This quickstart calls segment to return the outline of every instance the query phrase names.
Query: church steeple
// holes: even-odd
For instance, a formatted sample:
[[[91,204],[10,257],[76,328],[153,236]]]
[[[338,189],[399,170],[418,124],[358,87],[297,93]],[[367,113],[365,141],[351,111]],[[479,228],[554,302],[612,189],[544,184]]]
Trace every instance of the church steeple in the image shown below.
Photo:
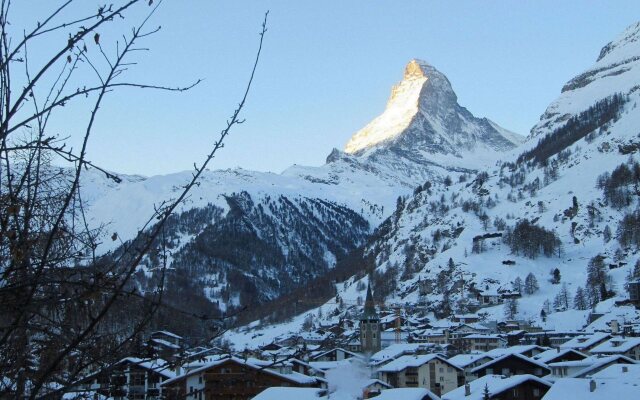
[[[370,285],[368,283],[366,298],[363,312],[360,319],[360,340],[363,352],[368,353],[375,353],[381,349],[381,343],[380,320],[375,308],[375,304]]]
[[[375,308],[375,302],[374,302],[370,284],[367,284],[367,292],[366,297],[363,314],[361,319],[378,319],[378,315]]]

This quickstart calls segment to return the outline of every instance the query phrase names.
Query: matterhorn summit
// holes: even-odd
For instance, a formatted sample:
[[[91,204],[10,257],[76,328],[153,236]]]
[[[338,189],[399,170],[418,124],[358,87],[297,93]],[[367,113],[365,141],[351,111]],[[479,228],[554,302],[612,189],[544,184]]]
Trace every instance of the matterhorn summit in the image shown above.
[[[358,156],[368,156],[380,151],[392,151],[414,159],[418,158],[435,164],[450,164],[453,160],[462,158],[465,153],[474,153],[484,159],[491,158],[495,153],[510,150],[522,142],[521,137],[500,127],[486,118],[477,118],[466,109],[458,104],[456,95],[447,77],[427,62],[415,59],[410,61],[406,67],[402,81],[393,87],[385,111],[353,136],[345,146],[345,152]],[[473,156],[465,167],[476,167]]]

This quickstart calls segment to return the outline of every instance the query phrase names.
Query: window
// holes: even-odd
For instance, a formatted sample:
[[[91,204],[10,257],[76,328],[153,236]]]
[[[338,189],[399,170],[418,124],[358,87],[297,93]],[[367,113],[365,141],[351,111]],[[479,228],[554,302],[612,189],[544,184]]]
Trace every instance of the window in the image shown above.
[[[376,340],[376,332],[373,332],[372,336],[374,340],[375,338]]]
[[[507,368],[503,368],[502,370],[502,374],[504,375],[508,375],[506,376],[510,375],[510,370]]]
[[[201,384],[203,383],[203,378],[201,374],[198,379],[198,383]]]
[[[440,382],[444,382],[444,377],[440,376],[439,378]]]
[[[131,373],[130,377],[130,381],[132,386],[144,386],[145,384],[145,374],[143,373]]]
[[[517,388],[514,388],[513,391],[513,398],[518,398],[518,392]]]
[[[453,373],[453,368],[449,367],[447,367],[447,372],[451,373],[452,371]]]
[[[440,367],[439,370],[440,373],[444,373],[444,368],[442,367]]]
[[[539,397],[540,395],[540,390],[537,388],[533,388],[533,394],[535,397]]]

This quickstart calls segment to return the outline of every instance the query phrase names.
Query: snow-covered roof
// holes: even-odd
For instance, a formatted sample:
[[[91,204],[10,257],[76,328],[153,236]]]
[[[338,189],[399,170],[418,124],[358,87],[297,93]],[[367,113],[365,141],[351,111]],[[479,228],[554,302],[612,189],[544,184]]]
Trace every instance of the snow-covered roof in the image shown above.
[[[162,359],[143,359],[135,357],[128,357],[120,360],[118,364],[129,363],[139,366],[139,367],[153,371],[165,377],[170,379],[176,377],[176,372],[170,369],[170,365],[168,362]]]
[[[581,335],[574,338],[560,345],[560,348],[566,348],[583,349],[591,347],[604,340],[608,339],[610,336],[609,334],[601,332],[597,332],[589,335]]]
[[[346,354],[348,354],[354,357],[363,357],[359,354],[342,348],[334,348],[329,350],[321,352],[313,356],[312,358],[315,359],[319,358],[327,354],[331,353],[335,351],[341,351]]]
[[[397,388],[393,389],[382,390],[381,394],[375,397],[376,400],[423,400],[427,399],[432,400],[440,400],[440,397],[439,397],[425,388]]]
[[[625,353],[638,346],[640,346],[640,338],[636,337],[614,337],[610,339],[592,349],[590,352],[594,354],[620,354]]]
[[[547,365],[543,363],[528,357],[522,355],[517,353],[509,353],[511,354],[506,354],[494,359],[487,362],[475,368],[470,371],[471,373],[475,373],[490,366],[494,364],[502,361],[510,357],[514,357],[526,362],[533,364],[541,368],[549,369]]]
[[[482,339],[487,340],[493,339],[496,340],[501,340],[506,341],[506,339],[496,334],[471,334],[463,336],[463,339],[482,340]]]
[[[178,339],[183,339],[182,337],[178,335],[168,331],[164,331],[160,330],[162,331],[156,331],[151,333],[151,335],[161,334],[162,335],[175,338]]]
[[[470,387],[470,394],[465,396],[465,385],[445,394],[442,398],[444,400],[483,400],[485,387],[488,387],[489,393],[494,396],[528,381],[534,381],[546,386],[550,387],[551,383],[545,380],[528,374],[516,375],[510,377],[506,377],[502,375],[486,375],[468,383]]]
[[[460,354],[455,356],[448,359],[451,363],[461,368],[464,368],[473,363],[479,360],[486,359],[488,361],[493,358],[484,353],[480,353],[478,354]]]
[[[263,391],[253,398],[253,400],[317,400],[324,394],[325,390],[314,388],[304,388],[282,387],[270,387]]]
[[[584,359],[588,356],[576,350],[571,348],[566,349],[550,349],[536,355],[533,358],[543,363],[548,364],[552,360],[561,357],[563,357],[569,354],[574,354],[579,356]]]
[[[410,367],[416,368],[421,366],[433,360],[437,359],[457,369],[461,369],[461,368],[453,364],[439,354],[430,354],[426,355],[408,355],[402,356],[395,360],[383,366],[378,369],[379,372],[398,372]]]
[[[377,384],[388,388],[394,388],[391,385],[379,379],[369,379],[371,380],[367,380],[364,384],[361,385],[363,389],[366,388],[370,387]]]
[[[596,388],[592,393],[590,390],[590,380],[574,378],[563,378],[555,381],[551,388],[544,397],[544,400],[565,400],[570,399],[593,400],[624,399],[634,399],[640,397],[640,386],[629,382],[621,384],[610,384],[606,382],[600,382],[596,381]]]
[[[434,346],[434,344],[428,343],[394,343],[386,348],[379,351],[373,354],[370,359],[373,363],[397,358],[403,355],[412,354],[422,349],[426,349]]]
[[[316,369],[318,369],[324,371],[337,368],[344,364],[350,364],[350,363],[349,359],[343,359],[345,360],[335,361],[315,361],[309,362],[309,365]]]
[[[212,368],[223,364],[226,362],[231,361],[253,369],[258,369],[268,374],[272,375],[300,384],[312,384],[320,380],[324,381],[322,378],[309,376],[295,372],[286,373],[281,373],[266,367],[272,363],[260,360],[245,360],[232,356],[207,363],[200,367],[187,372],[187,373],[177,376],[162,383],[162,385],[168,385],[192,375],[198,374]]]
[[[180,346],[177,345],[163,339],[153,338],[151,341],[158,344],[163,346],[166,347],[174,349],[180,349]]]
[[[570,375],[570,377],[579,378],[583,378],[596,373],[602,369],[606,368],[610,365],[614,364],[635,364],[635,361],[625,356],[619,355],[613,355],[609,356],[591,356],[581,360],[558,362],[548,364],[550,368],[565,367],[579,370]]]
[[[493,358],[497,358],[506,354],[522,354],[534,350],[538,350],[541,352],[546,350],[548,348],[535,345],[515,345],[517,346],[512,346],[505,348],[499,348],[490,350],[485,353],[486,354]]]

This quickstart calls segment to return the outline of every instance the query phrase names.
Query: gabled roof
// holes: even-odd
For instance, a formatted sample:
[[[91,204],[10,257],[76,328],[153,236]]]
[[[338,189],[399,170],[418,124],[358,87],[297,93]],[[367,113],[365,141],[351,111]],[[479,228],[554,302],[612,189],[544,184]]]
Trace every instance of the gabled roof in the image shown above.
[[[374,398],[377,400],[422,400],[426,399],[435,400],[440,400],[440,397],[439,397],[425,388],[396,388],[394,389],[388,389],[381,392],[382,393]]]
[[[574,354],[578,356],[582,359],[587,358],[588,356],[576,350],[571,348],[565,349],[551,349],[538,354],[533,357],[535,359],[546,364],[548,364],[554,360],[564,357],[570,354]]]
[[[165,377],[170,379],[176,377],[176,372],[171,370],[170,365],[168,362],[162,359],[143,359],[135,357],[128,357],[119,361],[117,364],[124,364],[129,363],[151,371],[153,371]]]
[[[379,372],[398,372],[408,368],[416,368],[436,359],[437,359],[459,370],[463,369],[453,364],[439,354],[429,354],[427,355],[408,355],[402,356],[395,360],[383,366],[378,369]]]
[[[354,357],[358,357],[361,358],[363,357],[359,354],[342,348],[337,347],[332,349],[324,351],[313,356],[312,359],[314,360],[332,352],[337,351],[341,351]]]
[[[360,386],[364,389],[373,385],[378,384],[387,388],[393,388],[393,386],[379,379],[370,379]]]
[[[413,354],[420,350],[425,350],[432,347],[436,346],[432,343],[395,343],[373,354],[370,359],[373,364],[385,361],[389,361],[397,358],[403,355]]]
[[[617,336],[610,339],[600,344],[589,351],[594,354],[601,353],[605,354],[608,353],[625,353],[640,345],[640,338],[636,337],[625,337],[625,338]]]
[[[529,374],[523,375],[515,375],[507,378],[501,375],[486,375],[468,383],[470,387],[470,395],[466,395],[464,385],[443,395],[442,400],[482,400],[484,396],[485,384],[488,388],[489,392],[492,396],[496,396],[521,384],[532,381],[544,386],[551,387],[551,383],[545,380]]]
[[[612,364],[635,364],[635,361],[625,356],[619,355],[613,355],[611,356],[598,358],[594,358],[594,363],[575,373],[570,377],[577,378],[583,378],[590,375],[595,373],[607,367]]]
[[[269,363],[265,361],[261,361],[263,365],[231,356],[232,357],[223,358],[206,364],[199,368],[190,371],[182,375],[177,376],[162,383],[161,385],[168,385],[186,378],[193,375],[197,374],[231,361],[231,362],[242,365],[255,370],[259,370],[263,372],[280,378],[292,382],[300,384],[312,384],[318,381],[324,381],[322,378],[309,376],[295,372],[288,373],[286,374],[275,371],[266,367]]]
[[[581,335],[574,338],[560,345],[560,348],[569,348],[582,349],[591,347],[597,344],[602,341],[606,340],[612,336],[608,334],[601,332],[597,332],[589,335]]]
[[[506,359],[511,358],[517,358],[523,361],[544,369],[549,370],[548,366],[545,364],[530,358],[517,353],[513,353],[511,354],[506,354],[481,365],[475,368],[470,371],[471,373],[475,373],[479,371],[489,367]]]
[[[479,360],[485,359],[486,358],[488,362],[493,358],[485,353],[480,353],[478,354],[460,354],[453,357],[449,358],[449,361],[453,364],[458,366],[461,368],[465,368],[469,365]]]
[[[327,391],[323,389],[310,388],[280,387],[270,387],[253,397],[253,400],[286,400],[290,399],[301,400],[316,400]]]
[[[517,346],[512,346],[505,348],[493,349],[485,353],[493,358],[496,358],[508,354],[523,354],[530,351],[534,350],[538,350],[541,352],[548,350],[548,348],[535,345],[515,345]]]

